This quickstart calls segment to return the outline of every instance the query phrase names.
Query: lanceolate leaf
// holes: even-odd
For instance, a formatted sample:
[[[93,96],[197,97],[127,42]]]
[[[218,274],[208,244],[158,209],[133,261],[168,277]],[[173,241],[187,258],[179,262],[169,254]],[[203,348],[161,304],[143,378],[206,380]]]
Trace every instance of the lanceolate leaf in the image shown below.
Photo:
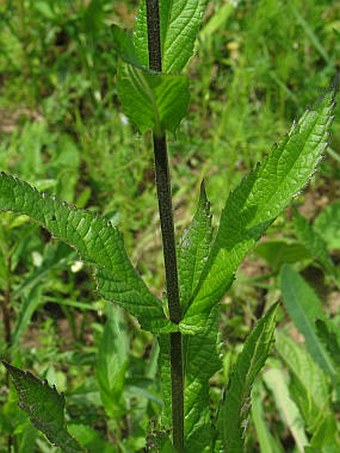
[[[188,87],[189,82],[186,76],[176,75],[157,74],[130,64],[122,63],[119,68],[118,81],[118,92],[123,107],[126,114],[142,133],[152,128],[158,135],[166,130],[174,132],[182,119],[186,113],[190,97]]]
[[[178,254],[179,277],[181,300],[181,307],[183,312],[185,312],[194,290],[197,285],[209,253],[212,236],[212,232],[210,208],[210,204],[207,199],[205,191],[204,184],[202,183],[199,201],[197,210],[189,227],[184,233],[179,245]]]
[[[256,437],[257,437],[261,453],[284,453],[284,450],[280,442],[271,435],[267,421],[265,417],[263,401],[264,400],[263,395],[264,391],[262,386],[258,381],[255,382],[252,394],[252,406],[251,410],[252,420],[254,424],[256,431]]]
[[[195,41],[206,8],[207,0],[160,0],[160,16],[161,36],[162,58],[162,68],[164,73],[177,72],[182,71],[193,53]],[[143,66],[148,66],[147,30],[146,13],[146,5],[145,0],[143,0],[138,14],[135,26],[135,45],[138,50],[138,56]]]
[[[209,401],[209,380],[221,367],[221,362],[219,356],[218,312],[217,307],[206,322],[206,329],[203,333],[196,335],[189,335],[184,337],[183,351],[185,378],[184,400],[185,420],[185,451],[188,453],[200,451],[209,453],[211,451],[212,439],[212,432],[211,417]],[[164,428],[171,429],[171,381],[170,358],[170,344],[168,335],[160,335],[158,339],[160,347],[159,363],[161,375],[162,393],[162,397],[164,405],[162,415],[162,423]]]
[[[125,382],[125,377],[129,359],[129,343],[126,325],[121,308],[111,304],[107,306],[107,319],[106,323],[99,346],[96,375],[102,402],[107,414],[113,419],[121,417],[125,409],[123,401],[123,390]]]
[[[263,367],[268,356],[273,342],[273,337],[275,326],[275,319],[278,306],[276,303],[257,324],[247,339],[241,353],[238,358],[235,369],[231,377],[230,384],[220,408],[217,421],[218,435],[214,451],[219,452],[238,453],[243,451],[243,442],[244,432],[247,425],[247,421],[250,405],[251,390],[256,377]]]
[[[339,226],[340,222],[340,201],[337,201],[326,207],[324,209],[315,220],[313,226],[316,231],[321,234],[329,249],[340,249],[340,230]]]
[[[214,311],[206,320],[206,330],[198,335],[184,337],[185,399],[185,451],[189,452],[204,451],[210,452],[212,441],[209,401],[209,380],[212,376],[221,366],[218,351],[218,309]],[[210,205],[206,197],[204,184],[202,184],[197,210],[189,227],[185,232],[181,240],[179,248],[179,275],[181,299],[181,307],[184,312],[197,284],[209,253],[212,234]]]
[[[302,415],[306,424],[307,429],[311,435],[324,423],[326,418],[334,418],[334,414],[332,414],[330,406],[331,395],[330,388],[326,375],[312,358],[307,351],[282,332],[276,333],[276,341],[275,346],[283,361],[287,364],[292,376],[290,388],[290,392]]]
[[[325,149],[328,133],[332,119],[331,114],[334,103],[334,93],[329,93],[324,98],[314,109],[306,112],[298,123],[294,125],[288,135],[282,140],[262,166],[253,171],[230,196],[223,211],[217,235],[192,301],[181,324],[181,330],[186,333],[204,327],[205,320],[211,309],[221,298],[232,284],[235,272],[245,255],[250,250],[279,213],[288,205],[292,197],[304,187],[313,173],[317,164]]]
[[[117,51],[119,55],[125,62],[139,66],[140,64],[137,57],[135,48],[134,46],[132,34],[125,30],[115,25],[113,25],[111,29],[112,33],[113,40]]]
[[[219,356],[220,342],[219,335],[218,312],[217,307],[213,311],[210,317],[206,321],[206,328],[205,332],[195,335],[188,335],[184,337],[185,377],[185,389],[184,393],[185,409],[185,452],[189,453],[204,452],[210,453],[212,445],[212,432],[209,387],[209,379],[223,366]]]
[[[296,233],[299,240],[306,248],[310,252],[314,259],[317,259],[326,270],[332,275],[336,278],[338,274],[337,269],[334,265],[328,253],[326,244],[320,234],[314,230],[313,226],[309,224],[308,220],[301,216],[297,210],[294,214],[295,226]]]
[[[65,400],[63,395],[57,393],[55,387],[50,387],[47,382],[42,382],[30,373],[17,368],[6,362],[3,362],[12,377],[19,397],[19,406],[27,412],[33,424],[41,431],[45,434],[52,443],[60,447],[63,452],[68,453],[78,453],[84,451],[73,437],[67,431],[64,415]]]
[[[287,383],[285,378],[285,374],[283,370],[277,368],[273,368],[264,374],[264,380],[267,386],[271,390],[278,411],[282,420],[289,430],[296,443],[297,449],[300,453],[303,453],[308,444],[308,440],[305,433],[303,420],[295,403],[291,400]]]
[[[143,328],[154,331],[167,330],[171,325],[163,313],[162,302],[150,292],[132,265],[126,253],[122,236],[118,229],[100,218],[88,212],[77,209],[44,194],[40,194],[37,190],[15,178],[1,173],[0,178],[0,211],[13,211],[28,215],[40,223],[50,231],[52,235],[75,247],[83,259],[95,267],[98,288],[104,298],[117,303],[137,317]]]
[[[314,291],[297,272],[287,265],[284,265],[281,271],[281,289],[284,303],[291,318],[297,328],[304,336],[308,350],[314,359],[324,371],[330,375],[334,383],[336,382],[336,371],[330,358],[324,346],[321,342],[317,335],[315,324],[317,319],[323,319],[324,317],[320,300]]]
[[[322,320],[321,319],[317,319],[315,324],[316,330],[318,336],[325,346],[327,350],[333,359],[334,363],[338,365],[340,371],[340,335],[339,328],[333,324],[333,323],[330,319],[326,319]]]

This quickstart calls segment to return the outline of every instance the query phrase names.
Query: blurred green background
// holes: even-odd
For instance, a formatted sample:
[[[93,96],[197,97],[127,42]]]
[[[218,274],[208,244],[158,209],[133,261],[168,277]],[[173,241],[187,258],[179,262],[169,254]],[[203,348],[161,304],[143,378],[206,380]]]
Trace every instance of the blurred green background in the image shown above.
[[[137,6],[137,1],[95,0],[1,0],[0,6],[0,168],[64,200],[107,217],[123,231],[129,253],[140,272],[156,294],[162,296],[164,281],[150,135],[139,136],[122,112],[116,90],[117,52],[113,46],[110,25],[114,23],[132,29]],[[209,2],[195,52],[187,71],[191,81],[191,102],[188,114],[175,135],[169,137],[176,228],[178,237],[188,224],[195,208],[201,181],[205,179],[215,224],[229,192],[255,164],[261,160],[307,106],[315,102],[334,79],[340,64],[340,3],[330,0],[217,0]],[[3,214],[0,219],[0,278],[1,302],[11,313],[11,326],[0,325],[0,353],[56,384],[59,390],[69,391],[70,418],[80,420],[102,435],[101,451],[137,451],[142,448],[149,419],[160,412],[159,387],[156,368],[157,349],[149,335],[138,330],[134,321],[118,311],[124,325],[126,361],[119,361],[124,378],[116,390],[116,409],[105,415],[98,388],[98,348],[103,347],[103,326],[109,317],[105,303],[98,299],[90,273],[67,246],[56,244],[47,232],[24,217]],[[289,210],[276,221],[265,239],[240,269],[235,285],[223,302],[221,313],[221,331],[226,350],[224,371],[212,382],[212,390],[218,392],[227,378],[229,368],[249,329],[270,303],[280,297],[279,273],[282,263],[291,263],[309,282],[323,301],[324,312],[338,322],[340,299],[336,279],[296,234],[293,213]],[[336,224],[339,219],[340,171],[340,122],[333,123],[330,145],[317,173],[305,191],[294,200],[294,204],[325,238],[330,261],[336,266],[340,258]],[[30,428],[24,415],[15,407],[15,395],[6,391],[1,396],[0,451],[52,451],[45,440]],[[285,451],[300,451],[294,434],[276,412],[271,392],[261,397],[267,420]],[[258,433],[250,429],[249,451],[258,451]],[[289,326],[289,315],[282,309],[281,322]],[[1,369],[0,378],[5,387],[5,372]],[[14,450],[6,450],[9,440]]]

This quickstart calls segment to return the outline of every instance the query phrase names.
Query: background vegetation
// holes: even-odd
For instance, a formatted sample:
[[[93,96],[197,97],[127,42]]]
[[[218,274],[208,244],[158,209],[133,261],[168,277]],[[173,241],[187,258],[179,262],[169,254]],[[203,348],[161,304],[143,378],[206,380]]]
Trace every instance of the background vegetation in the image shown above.
[[[137,137],[120,109],[115,82],[118,56],[113,46],[110,23],[132,28],[137,1],[89,0],[11,0],[0,3],[0,168],[73,204],[103,214],[119,226],[125,234],[127,249],[147,282],[160,294],[164,285],[160,242],[150,137]],[[189,114],[170,143],[176,226],[179,234],[190,220],[203,177],[215,216],[220,212],[228,192],[256,164],[305,108],[319,97],[335,75],[339,66],[340,5],[330,0],[292,0],[231,1],[217,0],[210,2],[190,70],[192,99]],[[137,451],[144,448],[148,419],[160,413],[160,396],[156,362],[158,351],[146,333],[137,329],[134,320],[98,299],[91,276],[71,249],[55,242],[46,232],[23,217],[2,214],[0,220],[0,289],[3,318],[11,321],[0,324],[0,353],[22,368],[28,368],[66,392],[69,419],[82,420],[73,430],[89,437],[93,451]],[[335,330],[340,325],[338,281],[340,206],[340,125],[336,120],[327,153],[310,185],[294,202],[302,218],[290,210],[280,217],[238,274],[235,284],[221,306],[221,329],[224,346],[224,368],[210,384],[218,390],[227,382],[229,366],[253,323],[272,302],[284,296],[286,300],[280,316],[280,332],[285,331],[256,390],[248,437],[248,451],[303,451],[304,440],[310,437],[316,419],[298,402],[296,378],[284,348],[295,351],[301,362],[301,375],[314,372],[325,385],[315,409],[325,396],[331,414],[326,429],[334,429],[339,370],[327,373],[310,352],[309,344],[291,310],[285,288],[295,283],[299,288],[309,284],[326,318],[331,320]],[[5,369],[1,369],[0,449],[5,452],[10,443],[15,451],[52,451],[47,442],[28,424],[25,414],[17,408],[14,393],[7,387]],[[324,240],[319,248],[307,233],[304,219],[310,221],[314,232]],[[116,321],[112,329],[105,321],[113,317]],[[295,423],[297,410],[302,423]],[[152,436],[146,442],[153,449]]]

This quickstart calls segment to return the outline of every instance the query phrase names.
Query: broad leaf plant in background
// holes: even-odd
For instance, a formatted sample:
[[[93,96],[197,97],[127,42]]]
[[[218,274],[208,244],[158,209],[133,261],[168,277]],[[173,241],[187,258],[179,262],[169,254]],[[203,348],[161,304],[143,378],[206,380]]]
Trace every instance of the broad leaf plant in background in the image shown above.
[[[0,177],[0,209],[27,215],[50,231],[53,237],[70,244],[93,269],[99,292],[104,299],[119,305],[135,317],[143,329],[157,336],[160,350],[159,358],[163,403],[162,416],[158,423],[154,451],[201,452],[238,452],[243,450],[253,384],[267,359],[273,342],[277,304],[272,305],[250,333],[237,360],[225,391],[221,394],[217,412],[211,412],[209,379],[221,368],[218,308],[221,299],[232,285],[235,273],[243,259],[275,219],[305,185],[313,174],[326,148],[334,103],[334,91],[330,89],[313,108],[309,109],[273,149],[263,163],[255,168],[228,197],[215,233],[213,233],[209,202],[202,182],[196,213],[176,248],[172,209],[171,186],[166,133],[175,133],[187,111],[189,103],[189,80],[184,71],[193,52],[196,38],[206,7],[206,0],[147,0],[141,2],[133,35],[113,25],[112,39],[121,57],[117,81],[119,97],[125,113],[141,134],[152,131],[156,180],[166,276],[166,292],[163,299],[157,298],[138,274],[125,251],[123,238],[118,228],[106,220],[51,197],[13,176],[2,173]],[[64,397],[48,384],[4,360],[4,364],[12,378],[19,397],[19,406],[28,413],[32,423],[64,452],[91,451],[81,435],[73,430],[71,434],[64,416]],[[298,294],[300,281],[287,267],[281,272],[284,298],[289,291]],[[329,333],[321,319],[317,327],[330,346]],[[280,337],[278,352],[284,351],[285,340]],[[337,387],[336,378],[331,367],[328,371]],[[322,352],[314,350],[318,361],[323,359]],[[117,322],[112,314],[108,320],[113,324]],[[285,360],[291,360],[282,352]]]

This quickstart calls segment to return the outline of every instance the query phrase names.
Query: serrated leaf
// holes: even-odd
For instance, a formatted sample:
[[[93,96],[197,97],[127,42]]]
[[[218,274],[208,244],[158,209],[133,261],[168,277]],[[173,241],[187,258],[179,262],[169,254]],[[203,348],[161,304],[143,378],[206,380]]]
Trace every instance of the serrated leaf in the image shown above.
[[[106,221],[88,212],[68,206],[67,204],[45,194],[41,194],[28,184],[3,173],[0,176],[0,211],[15,211],[29,216],[40,223],[51,232],[53,236],[73,246],[79,253],[83,260],[94,266],[99,290],[103,297],[120,305],[134,315],[145,329],[157,331],[164,329],[171,330],[171,324],[164,315],[161,301],[154,296],[147,288],[145,284],[132,265],[125,250],[123,238],[118,229]]]
[[[294,214],[295,228],[296,234],[298,239],[306,248],[310,253],[314,259],[318,260],[325,269],[332,275],[337,278],[338,274],[337,270],[333,263],[331,258],[328,253],[325,241],[324,241],[322,236],[314,230],[312,225],[301,215],[296,210]]]
[[[273,338],[275,327],[275,319],[278,306],[276,303],[256,325],[245,342],[243,349],[239,356],[234,370],[231,376],[230,384],[220,408],[217,421],[218,437],[215,446],[215,452],[239,453],[243,448],[243,444],[244,432],[247,425],[247,420],[250,407],[251,390],[255,379],[263,367],[267,359],[273,342]]]
[[[218,317],[218,311],[216,308],[211,315],[206,321],[206,328],[205,332],[195,335],[189,335],[184,337],[184,350],[185,384],[184,397],[185,419],[185,452],[190,453],[196,453],[197,451],[211,453],[213,435],[211,421],[209,386],[209,379],[223,366],[219,356],[220,344]]]
[[[340,202],[335,202],[330,205],[325,207],[324,209],[315,220],[313,226],[315,230],[321,235],[323,239],[326,243],[329,249],[340,249],[340,227],[339,229],[340,221]]]
[[[185,451],[189,453],[199,451],[206,452],[210,452],[212,441],[212,433],[211,418],[209,402],[209,380],[212,376],[221,366],[221,362],[219,356],[219,337],[217,315],[217,309],[207,321],[206,331],[197,335],[185,336],[183,339],[183,350],[185,377],[184,390],[185,430]],[[168,335],[160,335],[158,339],[160,347],[159,362],[161,377],[162,397],[163,401],[162,424],[165,429],[171,429],[171,380],[170,357],[170,343]]]
[[[207,0],[187,0],[165,1],[159,1],[160,7],[160,26],[162,57],[162,70],[166,73],[182,71],[193,53],[196,37],[206,8]],[[138,57],[143,66],[148,66],[148,44],[147,31],[146,8],[145,0],[143,0],[138,13],[135,28],[134,42],[138,53]]]
[[[184,337],[183,346],[185,377],[184,401],[185,413],[185,451],[189,452],[204,451],[210,452],[212,443],[212,428],[210,418],[209,393],[209,380],[212,376],[221,366],[218,350],[219,339],[218,328],[218,313],[216,309],[206,321],[206,328],[204,332],[197,335]],[[180,242],[178,253],[180,291],[181,297],[181,307],[184,312],[198,282],[204,265],[209,253],[212,234],[210,204],[207,199],[203,182],[202,184],[197,210],[189,227],[185,232]]]
[[[3,362],[12,378],[19,397],[19,407],[27,412],[33,425],[46,435],[50,442],[58,446],[66,453],[76,453],[84,451],[75,439],[68,433],[64,416],[64,412],[65,400],[63,395],[58,393],[53,385],[52,389],[46,381],[42,382],[30,373],[22,370],[6,362]]]
[[[202,182],[197,210],[189,227],[184,233],[178,248],[178,261],[181,304],[182,311],[185,312],[188,306],[189,302],[194,290],[197,285],[209,253],[212,236],[212,232],[210,208],[210,204],[207,199],[205,191],[204,185]]]
[[[337,364],[340,368],[340,335],[339,328],[333,325],[330,319],[317,319],[315,323],[316,331],[318,336],[325,346],[327,350],[333,359],[335,364]]]
[[[289,203],[292,197],[304,187],[313,173],[326,147],[326,141],[332,119],[331,114],[334,104],[334,93],[330,92],[313,110],[307,111],[299,121],[273,151],[262,166],[253,171],[229,197],[222,214],[218,231],[207,262],[191,303],[180,325],[181,331],[190,333],[204,327],[205,319],[214,305],[218,303],[233,282],[234,274],[244,257],[272,222]]]
[[[121,63],[119,67],[118,76],[118,92],[124,111],[129,118],[136,126],[141,133],[143,133],[150,129],[160,136],[166,129],[174,133],[181,120],[186,115],[190,97],[188,88],[189,82],[186,76],[176,75],[157,74],[130,64],[125,63]]]
[[[304,336],[309,353],[324,371],[329,374],[334,381],[336,381],[336,372],[332,362],[326,350],[316,334],[316,330],[315,323],[316,319],[323,319],[324,315],[322,309],[322,305],[320,300],[314,291],[304,280],[300,275],[289,266],[286,265],[282,267],[280,275],[281,289],[283,297],[283,301],[292,320],[297,328]]]

